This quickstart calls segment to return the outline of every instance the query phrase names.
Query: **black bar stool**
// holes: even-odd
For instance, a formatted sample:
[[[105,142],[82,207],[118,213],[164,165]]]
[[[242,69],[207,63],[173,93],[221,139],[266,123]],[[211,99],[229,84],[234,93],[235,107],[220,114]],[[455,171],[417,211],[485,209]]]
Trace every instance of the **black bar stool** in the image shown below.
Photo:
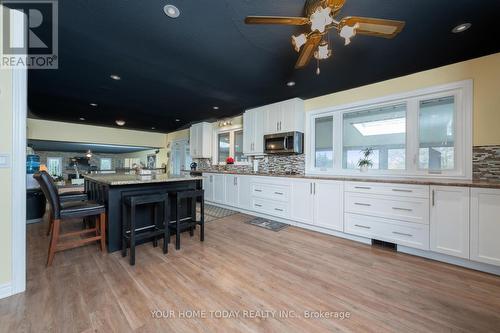
[[[204,190],[187,190],[183,191],[180,191],[170,194],[175,196],[176,200],[176,218],[175,223],[169,223],[169,227],[176,231],[176,250],[180,250],[180,233],[189,229],[190,235],[192,237],[197,224],[200,225],[200,241],[204,241]],[[187,199],[189,207],[189,216],[181,220],[180,215],[181,205],[183,199]],[[200,214],[200,220],[197,222],[196,211],[196,204],[199,197],[201,199]]]
[[[130,265],[135,265],[135,247],[138,240],[153,238],[153,244],[156,248],[158,236],[164,238],[163,253],[168,253],[168,245],[170,237],[170,232],[168,227],[168,222],[170,218],[169,205],[169,198],[168,194],[149,194],[145,195],[134,195],[125,197],[122,201],[122,256],[125,257],[127,253],[127,243],[129,243],[130,249]],[[136,228],[136,207],[141,205],[154,205],[154,210],[153,225],[140,228]],[[158,221],[158,210],[159,206],[163,206],[163,221]]]

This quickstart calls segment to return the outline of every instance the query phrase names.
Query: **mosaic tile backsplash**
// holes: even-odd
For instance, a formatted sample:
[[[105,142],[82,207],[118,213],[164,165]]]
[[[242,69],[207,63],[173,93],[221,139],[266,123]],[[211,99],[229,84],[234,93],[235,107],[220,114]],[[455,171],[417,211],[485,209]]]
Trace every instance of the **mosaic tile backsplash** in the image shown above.
[[[496,145],[491,145],[489,146],[475,146],[473,149],[473,179],[490,180],[500,180],[500,146]]]
[[[259,172],[264,173],[272,173],[281,174],[290,173],[302,175],[305,174],[305,155],[301,154],[302,155],[271,155],[260,158],[258,158],[259,162]],[[211,165],[211,159],[197,159],[198,166],[198,170],[209,170],[213,171],[218,170],[225,170],[232,171],[249,172],[253,171],[252,165]]]

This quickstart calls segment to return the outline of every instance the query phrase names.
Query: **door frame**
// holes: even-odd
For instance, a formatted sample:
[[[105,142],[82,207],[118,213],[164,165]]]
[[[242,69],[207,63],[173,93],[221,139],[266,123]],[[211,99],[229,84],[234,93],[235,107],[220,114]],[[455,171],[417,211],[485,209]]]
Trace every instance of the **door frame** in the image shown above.
[[[185,143],[186,147],[189,147],[189,138],[183,138],[179,139],[176,139],[171,141],[170,144],[171,149],[170,151],[171,155],[169,161],[170,167],[170,171],[173,171],[173,155],[174,145],[178,143]],[[184,166],[187,168],[190,166]]]
[[[12,149],[12,163],[11,167],[12,179],[12,216],[12,264],[11,295],[24,292],[26,288],[26,158],[27,136],[27,69],[12,69],[12,138],[13,142]]]

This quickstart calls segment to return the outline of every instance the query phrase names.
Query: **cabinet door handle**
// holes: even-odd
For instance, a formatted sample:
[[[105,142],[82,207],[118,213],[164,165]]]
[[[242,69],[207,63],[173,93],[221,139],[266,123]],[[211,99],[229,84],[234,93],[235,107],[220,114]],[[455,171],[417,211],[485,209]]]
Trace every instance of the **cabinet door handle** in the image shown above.
[[[356,186],[353,188],[358,189],[364,189],[368,190],[372,188],[370,187],[360,186]]]
[[[391,233],[398,235],[406,236],[409,237],[413,237],[413,236],[412,234],[397,232],[398,231],[394,231]]]
[[[262,192],[262,190],[258,189],[254,189],[255,192]]]
[[[316,192],[316,183],[313,183],[313,193],[315,196]]]
[[[283,209],[275,208],[273,209],[277,211],[283,212]]]
[[[258,207],[262,207],[262,205],[258,204],[254,204],[254,206]]]
[[[413,192],[413,190],[399,189],[392,189],[392,191],[399,192],[404,192],[409,193]]]
[[[278,195],[283,195],[283,193],[281,192],[273,192]]]
[[[435,206],[435,191],[433,188],[432,193],[432,206]]]
[[[357,224],[354,225],[357,227],[367,229],[371,229],[371,227]]]
[[[353,204],[361,206],[371,206],[371,204],[364,203],[360,203],[356,202]]]
[[[409,212],[413,211],[413,209],[405,208],[396,207],[392,207],[393,210],[407,211]]]
[[[312,189],[312,187],[313,183],[310,183],[310,194],[312,195],[313,194]]]

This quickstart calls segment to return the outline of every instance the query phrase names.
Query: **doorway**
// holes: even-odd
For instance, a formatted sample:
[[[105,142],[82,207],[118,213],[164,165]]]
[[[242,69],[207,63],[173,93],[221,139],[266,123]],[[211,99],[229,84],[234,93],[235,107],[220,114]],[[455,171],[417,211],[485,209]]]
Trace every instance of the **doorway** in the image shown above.
[[[192,161],[190,154],[190,151],[188,139],[182,139],[180,140],[176,140],[172,142],[171,155],[171,171],[172,175],[181,175],[183,170],[188,170]]]

